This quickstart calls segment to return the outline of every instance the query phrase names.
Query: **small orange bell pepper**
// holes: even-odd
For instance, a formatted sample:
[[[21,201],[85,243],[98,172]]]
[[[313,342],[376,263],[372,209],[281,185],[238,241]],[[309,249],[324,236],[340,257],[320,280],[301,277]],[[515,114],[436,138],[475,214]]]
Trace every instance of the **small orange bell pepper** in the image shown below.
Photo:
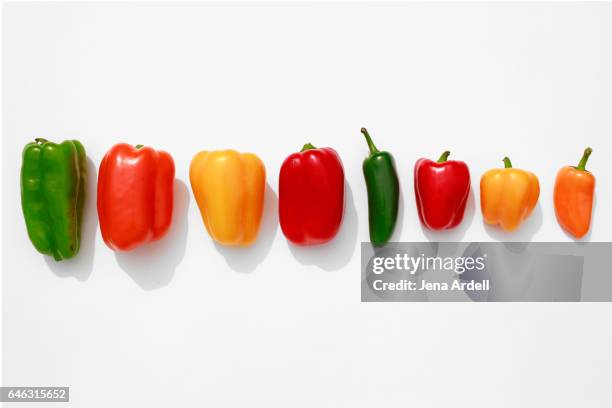
[[[194,195],[202,216],[206,228],[210,236],[220,244],[234,246],[248,246],[256,239],[262,218],[265,188],[265,168],[262,162],[256,155],[249,153],[242,153],[232,150],[222,150],[220,151],[202,151],[195,155],[190,164],[190,181]]]
[[[570,166],[566,166],[560,169],[557,175],[554,191],[554,202],[557,219],[561,227],[576,238],[581,238],[589,231],[591,222],[593,202],[595,186],[595,176],[584,168],[592,152],[592,148],[586,148],[584,153],[577,167]]]
[[[507,156],[504,160],[505,169],[493,169],[488,171],[482,176],[480,184],[481,196],[481,207],[484,219],[487,224],[498,225],[504,230],[509,232],[515,230],[531,214],[537,203],[540,191],[538,178],[532,172],[513,168],[510,160]]]

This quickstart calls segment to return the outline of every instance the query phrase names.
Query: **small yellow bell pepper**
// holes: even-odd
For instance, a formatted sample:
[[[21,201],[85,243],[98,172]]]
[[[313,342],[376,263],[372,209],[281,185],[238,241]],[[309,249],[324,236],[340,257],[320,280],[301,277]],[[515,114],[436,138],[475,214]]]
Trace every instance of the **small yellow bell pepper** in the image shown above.
[[[488,170],[482,177],[480,182],[481,198],[481,207],[484,219],[487,224],[498,225],[504,230],[509,232],[517,229],[524,220],[531,214],[537,203],[540,190],[538,178],[533,173],[523,170],[513,168],[510,160],[507,156],[504,160],[505,168]]]
[[[190,181],[194,195],[202,216],[206,228],[210,236],[220,244],[234,246],[247,246],[254,242],[257,236],[262,216],[265,190],[265,168],[262,161],[255,155],[250,153],[242,153],[232,150],[223,150],[219,151],[202,151],[195,155],[190,164]]]

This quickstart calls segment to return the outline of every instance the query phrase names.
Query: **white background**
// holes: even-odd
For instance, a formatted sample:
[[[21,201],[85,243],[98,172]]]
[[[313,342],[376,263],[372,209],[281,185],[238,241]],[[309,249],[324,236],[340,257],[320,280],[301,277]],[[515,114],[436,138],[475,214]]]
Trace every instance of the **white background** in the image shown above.
[[[7,4],[4,9],[3,244],[3,385],[70,385],[72,407],[266,406],[275,407],[390,406],[451,407],[611,407],[612,328],[611,304],[360,304],[359,242],[368,240],[366,192],[360,168],[368,149],[358,129],[367,125],[379,147],[394,153],[403,191],[402,214],[395,240],[467,240],[569,241],[556,222],[551,199],[554,176],[561,165],[576,164],[586,144],[595,149],[588,167],[599,179],[591,241],[611,241],[612,4],[263,5]],[[105,152],[119,141],[145,144],[171,152],[176,162],[177,182],[175,222],[166,240],[130,253],[116,254],[103,245],[94,208],[96,168]],[[500,165],[503,155],[539,176],[542,189],[539,207],[519,232],[509,235],[483,226],[476,189],[462,227],[443,234],[425,233],[419,225],[413,196],[412,167],[419,157],[437,158],[445,148],[469,164],[475,188],[483,171]],[[92,173],[81,252],[75,260],[57,263],[36,253],[28,241],[19,203],[20,151],[35,136],[52,139],[79,138],[87,148]],[[233,148],[258,154],[266,164],[269,187],[261,235],[255,246],[246,250],[216,247],[206,233],[188,183],[188,164],[198,149]],[[279,167],[284,157],[308,142],[337,149],[344,163],[347,181],[346,219],[337,240],[323,248],[290,248],[277,225],[276,193]]]

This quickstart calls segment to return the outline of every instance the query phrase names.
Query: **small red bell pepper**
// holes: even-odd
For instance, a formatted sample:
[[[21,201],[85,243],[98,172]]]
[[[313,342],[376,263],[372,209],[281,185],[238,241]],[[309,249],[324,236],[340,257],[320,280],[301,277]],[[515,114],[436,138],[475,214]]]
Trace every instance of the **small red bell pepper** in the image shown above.
[[[112,250],[130,250],[146,242],[158,240],[166,234],[172,221],[173,201],[173,187],[175,171],[173,159],[168,153],[139,145],[135,147],[128,144],[121,143],[115,145],[105,155],[100,165],[98,183],[97,207],[101,232],[105,242]]]
[[[422,158],[416,162],[414,172],[414,183],[416,200],[419,217],[423,225],[432,230],[440,230],[453,228],[460,224],[464,216],[466,204],[470,191],[470,174],[467,164],[461,161],[447,161],[450,151],[445,151],[437,162],[428,159]]]
[[[331,148],[316,148],[308,142],[300,152],[292,154],[286,158],[281,167],[279,178],[279,219],[282,231],[289,241],[298,245],[313,245],[325,243],[334,238],[340,228],[344,211],[344,173],[342,163],[336,151]]]

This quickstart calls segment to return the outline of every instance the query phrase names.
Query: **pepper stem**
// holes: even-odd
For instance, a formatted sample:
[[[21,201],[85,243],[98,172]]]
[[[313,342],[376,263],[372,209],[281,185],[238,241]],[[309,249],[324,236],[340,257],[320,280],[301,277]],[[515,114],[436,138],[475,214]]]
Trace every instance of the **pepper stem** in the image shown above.
[[[300,152],[305,152],[303,151],[309,150],[316,149],[316,147],[310,143],[306,143],[302,148]]]
[[[443,163],[447,161],[449,156],[451,152],[450,151],[447,151],[443,152],[439,159],[438,158],[437,163]]]
[[[365,137],[365,138],[370,150],[370,153],[373,154],[378,153],[379,151],[373,142],[366,128],[361,128],[361,132]]]
[[[38,144],[43,144],[47,142],[48,142],[48,140],[43,138],[35,138],[35,142]]]
[[[136,149],[140,149],[145,146],[141,144],[139,144],[135,146]]]
[[[503,161],[505,166],[505,168],[512,168],[512,164],[509,158],[508,157],[504,157]]]
[[[579,170],[585,171],[587,162],[593,150],[589,147],[587,147],[584,151],[583,155],[576,169]]]

